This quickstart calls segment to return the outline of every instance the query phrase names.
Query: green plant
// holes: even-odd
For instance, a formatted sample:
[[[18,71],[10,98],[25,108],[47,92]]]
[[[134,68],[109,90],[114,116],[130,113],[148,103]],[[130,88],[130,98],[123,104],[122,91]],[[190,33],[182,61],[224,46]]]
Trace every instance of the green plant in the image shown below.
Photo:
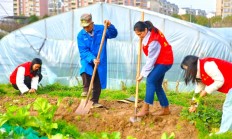
[[[169,137],[168,134],[165,132],[164,132],[161,137],[161,139],[174,139],[175,137],[175,136],[174,132],[171,133]]]

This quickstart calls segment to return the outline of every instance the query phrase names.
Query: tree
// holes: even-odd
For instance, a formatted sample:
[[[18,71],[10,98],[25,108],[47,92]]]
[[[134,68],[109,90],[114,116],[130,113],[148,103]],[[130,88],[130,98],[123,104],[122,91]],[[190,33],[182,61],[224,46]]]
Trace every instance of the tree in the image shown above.
[[[208,18],[203,16],[196,16],[196,24],[198,24],[203,26],[210,27],[211,26]]]
[[[178,19],[182,19],[180,15],[176,14],[175,14],[171,15],[171,16]]]
[[[194,15],[186,14],[182,15],[181,16],[182,20],[184,20],[189,22],[196,23],[196,19]]]
[[[232,16],[227,16],[222,19],[222,23],[224,27],[231,27],[232,25]]]
[[[217,27],[221,26],[222,17],[220,16],[215,16],[213,17],[212,17],[208,20],[210,20],[211,27]]]
[[[32,23],[38,21],[39,19],[40,18],[35,15],[31,15],[28,20],[30,21],[27,23]]]

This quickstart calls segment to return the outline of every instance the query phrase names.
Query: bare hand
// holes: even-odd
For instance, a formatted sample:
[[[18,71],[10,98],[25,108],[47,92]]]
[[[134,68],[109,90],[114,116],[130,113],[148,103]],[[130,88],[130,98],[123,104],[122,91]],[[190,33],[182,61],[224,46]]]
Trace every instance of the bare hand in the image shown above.
[[[105,20],[104,23],[105,24],[106,24],[108,28],[111,24],[111,22],[109,20]]]
[[[137,81],[139,81],[140,82],[143,78],[144,77],[140,75],[139,77],[136,77]]]
[[[98,65],[100,63],[100,59],[94,59],[94,61],[93,61],[95,65]]]
[[[189,108],[189,112],[191,112],[189,113],[196,112],[197,108],[198,107],[192,106]]]
[[[36,90],[35,89],[31,89],[27,92],[32,93],[36,93]]]
[[[207,93],[204,89],[202,92],[201,90],[200,97],[203,97],[207,95]]]

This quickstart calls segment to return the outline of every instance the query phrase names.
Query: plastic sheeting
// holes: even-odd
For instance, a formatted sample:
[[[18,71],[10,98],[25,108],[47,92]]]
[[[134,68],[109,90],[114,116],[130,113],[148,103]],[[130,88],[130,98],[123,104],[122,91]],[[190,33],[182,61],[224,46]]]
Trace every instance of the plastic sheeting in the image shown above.
[[[77,9],[73,11],[44,19],[24,27],[9,34],[0,41],[0,83],[9,83],[9,76],[16,66],[26,61],[30,61],[37,56],[43,60],[42,73],[44,77],[41,83],[44,85],[56,82],[72,86],[81,83],[79,72],[79,54],[76,39],[77,34],[81,30],[79,18],[84,13],[92,13],[94,24],[102,24],[105,19],[110,20],[118,30],[118,34],[117,38],[109,40],[107,48],[108,54],[108,83],[107,88],[120,89],[122,85],[130,85],[135,84],[136,69],[137,61],[138,38],[133,31],[133,25],[141,19],[142,12],[144,12],[144,20],[148,20],[152,21],[154,25],[162,31],[173,48],[174,54],[174,63],[172,67],[167,73],[165,79],[168,80],[169,89],[175,89],[177,81],[180,81],[178,90],[183,91],[187,89],[182,80],[182,72],[180,68],[180,63],[185,56],[190,54],[202,57],[210,56],[232,61],[231,51],[232,47],[231,40],[208,28],[180,20],[154,12],[137,8],[102,3],[98,3],[87,7]],[[142,61],[142,66],[145,62],[145,58],[143,54]]]

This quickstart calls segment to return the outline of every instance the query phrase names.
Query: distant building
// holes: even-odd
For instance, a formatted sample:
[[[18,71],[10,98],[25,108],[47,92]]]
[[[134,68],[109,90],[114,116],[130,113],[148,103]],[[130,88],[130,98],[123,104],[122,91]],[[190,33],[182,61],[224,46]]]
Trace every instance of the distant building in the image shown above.
[[[210,12],[208,13],[207,13],[206,17],[209,18],[214,17],[216,13],[214,12]]]
[[[38,16],[43,16],[48,14],[48,0],[13,0],[13,7],[14,15],[17,16],[22,16],[20,15],[27,16],[35,15]]]
[[[37,15],[35,16],[54,15],[59,14],[61,13],[70,11],[78,8],[83,7],[99,2],[104,2],[121,5],[131,6],[138,7],[143,9],[147,9],[153,11],[163,14],[167,15],[180,14],[186,14],[197,15],[206,16],[206,12],[204,10],[188,8],[183,8],[179,9],[178,6],[165,0],[13,0],[13,4],[14,14],[16,16],[24,15],[25,16]]]
[[[188,14],[194,15],[197,16],[202,16],[206,17],[206,11],[205,10],[197,9],[187,8],[189,7],[185,8],[180,8],[179,11],[179,15]]]
[[[179,13],[177,14],[181,15],[185,14],[196,15],[196,10],[191,8],[185,7],[187,8],[183,7],[185,8],[180,8],[179,11]]]
[[[232,0],[217,0],[216,7],[216,16],[221,16],[223,18],[227,16],[232,15]]]
[[[197,17],[198,16],[202,16],[206,17],[206,15],[207,15],[205,10],[197,9],[195,9]]]
[[[157,12],[167,15],[169,15],[178,14],[179,10],[178,6],[169,2],[165,0],[150,0],[147,9]]]

